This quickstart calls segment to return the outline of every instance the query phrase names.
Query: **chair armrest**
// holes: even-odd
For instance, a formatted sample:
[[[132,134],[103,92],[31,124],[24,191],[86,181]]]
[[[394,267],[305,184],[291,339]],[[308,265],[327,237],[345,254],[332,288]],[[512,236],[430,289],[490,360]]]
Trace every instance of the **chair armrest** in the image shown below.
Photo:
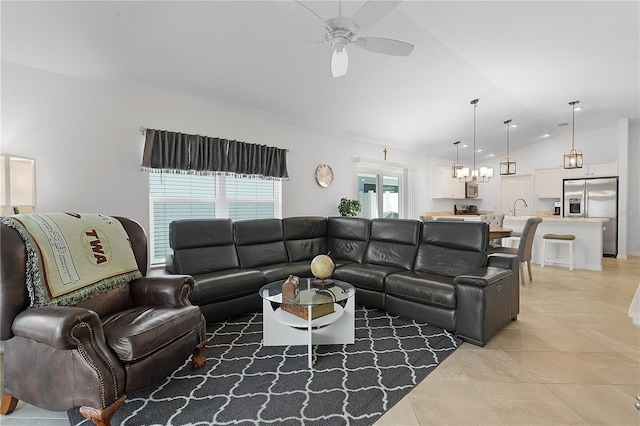
[[[97,336],[104,343],[102,323],[96,312],[83,308],[63,306],[42,306],[28,309],[20,313],[15,319],[12,325],[12,330],[15,335],[63,350],[73,349],[79,346],[85,338],[91,338],[85,333],[78,333],[79,327],[91,329],[90,335]]]
[[[194,280],[190,275],[155,275],[140,278],[129,283],[132,299],[135,306],[178,306],[191,305],[188,298],[193,290]]]
[[[505,268],[489,266],[489,267],[478,269],[473,271],[468,274],[460,275],[454,278],[454,284],[457,285],[461,284],[466,285],[471,285],[479,287],[486,287],[505,278],[510,277],[513,273],[511,269],[505,269]]]

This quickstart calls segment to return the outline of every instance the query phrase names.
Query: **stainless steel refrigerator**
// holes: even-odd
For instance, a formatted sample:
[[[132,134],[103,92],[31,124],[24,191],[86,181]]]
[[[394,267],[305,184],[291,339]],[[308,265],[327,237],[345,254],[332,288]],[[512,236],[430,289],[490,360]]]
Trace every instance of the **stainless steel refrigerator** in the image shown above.
[[[564,194],[563,199],[563,216],[570,217],[609,218],[608,222],[603,222],[603,256],[617,257],[617,239],[618,199],[618,177],[605,178],[567,179],[563,181]]]

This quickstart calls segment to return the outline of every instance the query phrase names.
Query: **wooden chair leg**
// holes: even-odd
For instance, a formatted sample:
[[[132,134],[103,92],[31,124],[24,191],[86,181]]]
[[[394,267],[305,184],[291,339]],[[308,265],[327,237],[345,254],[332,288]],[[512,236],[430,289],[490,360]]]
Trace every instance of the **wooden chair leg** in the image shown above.
[[[193,353],[192,358],[192,368],[197,369],[202,368],[206,363],[206,358],[202,354],[202,352],[207,343],[209,339],[205,339],[204,341],[197,345]]]
[[[79,410],[82,416],[93,422],[97,426],[111,426],[111,419],[116,412],[121,408],[125,401],[127,395],[123,395],[112,404],[104,409],[100,410],[92,407],[81,406]]]
[[[524,286],[525,284],[524,267],[524,265],[521,261],[519,264],[519,268],[521,285]]]
[[[0,410],[0,414],[5,415],[9,414],[14,411],[19,401],[19,400],[11,395],[2,392],[2,398]]]
[[[533,281],[532,276],[531,263],[530,259],[528,262],[527,260],[528,273],[530,282],[531,281]]]

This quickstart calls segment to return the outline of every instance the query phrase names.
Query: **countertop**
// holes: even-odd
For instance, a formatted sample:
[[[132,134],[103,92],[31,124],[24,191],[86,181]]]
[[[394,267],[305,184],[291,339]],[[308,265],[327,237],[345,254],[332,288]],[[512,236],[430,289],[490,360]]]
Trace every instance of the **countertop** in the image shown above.
[[[544,221],[570,222],[583,223],[600,223],[607,222],[610,220],[607,218],[584,218],[566,217],[551,215],[541,215]],[[473,221],[479,221],[479,215],[437,215],[432,218],[438,220],[436,219],[443,218],[443,219],[452,218],[461,219]],[[504,220],[525,220],[536,216],[523,216],[519,215],[517,216],[505,215]]]
[[[543,218],[543,221],[551,221],[574,222],[589,222],[600,223],[607,222],[610,220],[607,218],[586,218],[566,217],[551,215],[547,216],[539,216]],[[525,220],[534,216],[515,216],[505,215],[505,220]]]

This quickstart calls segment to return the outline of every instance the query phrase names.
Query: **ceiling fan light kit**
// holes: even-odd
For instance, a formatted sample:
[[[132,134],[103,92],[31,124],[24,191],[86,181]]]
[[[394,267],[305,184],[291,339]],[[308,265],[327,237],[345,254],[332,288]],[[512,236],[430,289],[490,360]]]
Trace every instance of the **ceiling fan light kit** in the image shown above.
[[[342,76],[346,74],[348,69],[348,55],[346,50],[344,46],[340,47],[342,48],[334,47],[332,48],[331,65],[331,72],[333,77],[338,77]]]

